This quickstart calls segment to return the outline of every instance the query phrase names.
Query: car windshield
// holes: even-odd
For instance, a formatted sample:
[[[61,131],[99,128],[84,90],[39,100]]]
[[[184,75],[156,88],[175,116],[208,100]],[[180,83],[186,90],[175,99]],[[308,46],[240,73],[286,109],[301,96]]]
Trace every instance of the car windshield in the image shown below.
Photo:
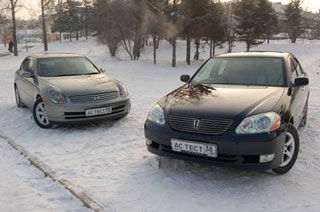
[[[199,84],[221,84],[244,85],[269,86],[284,86],[284,64],[282,58],[277,58],[267,57],[263,58],[245,57],[230,57],[228,58],[214,58],[209,60],[199,71],[192,79],[192,83]]]
[[[88,59],[79,57],[71,58],[73,57],[67,57],[63,58],[48,58],[38,59],[38,67],[39,75],[45,77],[51,77],[68,76],[85,75],[96,74],[100,73],[97,69]]]

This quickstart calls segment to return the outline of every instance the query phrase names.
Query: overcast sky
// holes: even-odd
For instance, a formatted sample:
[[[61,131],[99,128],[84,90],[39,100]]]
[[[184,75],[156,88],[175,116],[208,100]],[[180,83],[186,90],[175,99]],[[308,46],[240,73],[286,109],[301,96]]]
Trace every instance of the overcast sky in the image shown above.
[[[22,19],[29,19],[33,17],[33,18],[37,19],[40,13],[40,7],[39,9],[40,1],[41,0],[19,0],[19,2],[25,6],[27,8],[29,8],[29,11],[25,9],[20,9],[17,14],[18,17]],[[310,11],[317,12],[320,10],[320,0],[303,0],[303,7],[308,10]],[[269,1],[276,2],[282,2],[283,4],[287,4],[290,0],[271,0]],[[231,1],[229,0],[223,0],[226,1]]]

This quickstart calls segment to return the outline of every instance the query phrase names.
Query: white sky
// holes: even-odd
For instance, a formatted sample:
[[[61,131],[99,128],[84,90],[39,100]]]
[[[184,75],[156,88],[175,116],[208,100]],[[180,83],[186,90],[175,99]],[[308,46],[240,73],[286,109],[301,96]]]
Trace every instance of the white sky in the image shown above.
[[[33,18],[37,19],[40,13],[40,0],[19,0],[20,4],[27,8],[29,8],[29,11],[25,9],[20,9],[17,14],[17,18],[18,17],[22,19],[28,19]],[[304,9],[307,9],[308,11],[317,12],[320,10],[320,0],[303,0],[303,5]],[[272,2],[283,2],[281,3],[286,4],[291,0],[269,0]],[[226,1],[231,1],[229,0],[223,0]]]

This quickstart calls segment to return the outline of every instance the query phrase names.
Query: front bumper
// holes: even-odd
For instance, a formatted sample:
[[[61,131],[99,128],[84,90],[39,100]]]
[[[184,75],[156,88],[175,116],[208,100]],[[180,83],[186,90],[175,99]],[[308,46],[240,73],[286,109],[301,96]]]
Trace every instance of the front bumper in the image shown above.
[[[225,165],[257,170],[266,170],[278,167],[281,163],[286,133],[284,132],[279,132],[250,135],[239,135],[230,130],[220,136],[205,135],[201,134],[182,132],[174,130],[167,124],[161,126],[147,120],[145,124],[145,137],[153,143],[147,146],[148,151],[155,154],[184,160],[188,160],[198,162],[212,163],[218,165]],[[172,151],[171,146],[171,140],[172,138],[197,142],[213,144],[217,144],[218,158],[213,158],[209,157],[176,152]],[[270,154],[276,154],[272,161],[265,163],[260,163],[259,159],[260,155],[267,155]]]
[[[46,102],[46,107],[48,118],[50,122],[59,124],[60,123],[66,123],[87,122],[100,120],[107,119],[117,119],[126,116],[130,111],[131,107],[131,103],[129,98],[118,98],[110,102],[106,102],[91,104],[93,103],[83,104],[77,104],[69,103],[58,105],[60,104],[54,104],[50,102]],[[95,116],[90,117],[86,117],[85,111],[89,109],[101,108],[103,107],[112,107],[112,112],[111,114]]]

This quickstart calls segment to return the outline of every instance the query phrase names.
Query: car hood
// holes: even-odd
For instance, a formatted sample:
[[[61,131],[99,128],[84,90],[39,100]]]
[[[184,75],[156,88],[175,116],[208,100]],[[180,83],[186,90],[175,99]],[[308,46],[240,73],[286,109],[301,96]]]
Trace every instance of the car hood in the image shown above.
[[[186,84],[180,88],[160,100],[160,104],[165,110],[167,115],[175,115],[199,118],[219,118],[237,120],[237,119],[241,120],[245,117],[254,114],[270,111],[274,111],[278,110],[277,106],[279,101],[285,92],[286,88],[280,87],[247,86],[229,85],[216,85],[213,87],[209,85],[191,84]]]
[[[116,81],[106,76],[105,74],[101,73],[102,74],[86,75],[73,76],[59,77],[42,77],[39,79],[40,83],[45,87],[54,87],[62,90],[63,94],[67,96],[100,93],[112,91],[116,91],[118,90]]]

